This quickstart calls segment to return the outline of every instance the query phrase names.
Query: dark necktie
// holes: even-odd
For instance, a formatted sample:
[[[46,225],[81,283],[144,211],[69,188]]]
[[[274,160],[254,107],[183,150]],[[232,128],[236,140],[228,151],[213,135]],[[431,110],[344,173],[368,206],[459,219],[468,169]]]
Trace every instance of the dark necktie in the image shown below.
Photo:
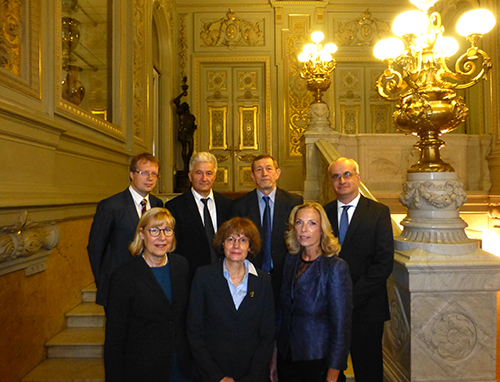
[[[142,208],[141,213],[141,218],[147,210],[147,200],[145,199],[143,199],[140,204],[141,204]]]
[[[339,233],[339,241],[340,245],[342,245],[349,225],[348,214],[348,209],[353,206],[347,205],[341,207],[343,208],[343,209],[340,220]]]
[[[209,244],[211,255],[211,263],[213,263],[217,261],[218,257],[212,245],[212,241],[215,234],[215,232],[210,213],[208,206],[208,202],[209,198],[202,198],[201,201],[203,202],[204,206],[203,213],[205,229],[207,237]]]
[[[262,268],[265,272],[269,273],[273,268],[271,252],[271,247],[272,227],[270,205],[269,206],[270,197],[266,195],[263,198],[266,204],[264,211],[263,218],[263,236],[262,241],[263,261]]]

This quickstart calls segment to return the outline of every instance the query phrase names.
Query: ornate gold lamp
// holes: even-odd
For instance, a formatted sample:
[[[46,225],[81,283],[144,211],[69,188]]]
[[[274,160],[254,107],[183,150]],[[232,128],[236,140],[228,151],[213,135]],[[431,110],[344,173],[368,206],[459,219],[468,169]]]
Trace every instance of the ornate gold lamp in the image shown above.
[[[324,33],[317,31],[312,33],[311,39],[315,44],[307,44],[303,47],[303,51],[298,55],[298,60],[304,64],[299,75],[307,81],[307,86],[309,90],[314,92],[315,102],[318,103],[322,103],[322,95],[329,87],[331,83],[330,77],[336,66],[336,62],[331,55],[336,52],[337,47],[334,43],[329,43],[324,46],[320,43],[324,40]]]
[[[404,12],[397,16],[393,24],[392,29],[397,38],[390,38],[378,42],[374,49],[374,56],[387,63],[388,67],[378,79],[376,85],[378,93],[387,100],[398,102],[392,119],[399,130],[419,136],[420,140],[415,146],[422,152],[418,162],[410,168],[407,172],[454,172],[453,167],[441,160],[439,150],[445,143],[438,138],[443,134],[455,129],[464,121],[468,114],[468,109],[462,97],[457,95],[456,90],[468,88],[474,85],[487,74],[492,65],[490,57],[477,44],[484,34],[490,31],[496,23],[492,13],[485,9],[479,9],[464,13],[457,25],[457,32],[470,42],[470,47],[456,60],[454,71],[448,68],[447,60],[458,51],[458,44],[454,38],[443,36],[444,28],[441,23],[440,13],[427,11],[439,0],[410,0],[419,10]]]

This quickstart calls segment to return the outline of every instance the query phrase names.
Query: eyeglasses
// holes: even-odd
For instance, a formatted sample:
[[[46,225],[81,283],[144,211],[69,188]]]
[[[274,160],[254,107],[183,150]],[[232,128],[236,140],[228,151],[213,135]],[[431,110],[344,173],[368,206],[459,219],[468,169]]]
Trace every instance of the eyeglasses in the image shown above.
[[[163,233],[166,237],[170,237],[174,234],[174,230],[168,227],[163,229],[157,228],[158,227],[154,227],[147,230],[149,231],[149,232],[152,237],[156,237],[160,236],[160,233],[163,232]]]
[[[147,177],[155,178],[159,178],[161,176],[157,173],[148,171],[137,171],[137,170],[134,172],[142,176]]]
[[[249,239],[247,237],[243,236],[237,238],[233,236],[230,236],[224,240],[229,245],[233,245],[237,242],[239,242],[240,245],[244,245],[248,243],[249,243]]]
[[[344,180],[348,180],[350,179],[354,176],[357,175],[352,173],[348,171],[341,174],[333,174],[332,177],[333,180],[340,180],[342,177]]]

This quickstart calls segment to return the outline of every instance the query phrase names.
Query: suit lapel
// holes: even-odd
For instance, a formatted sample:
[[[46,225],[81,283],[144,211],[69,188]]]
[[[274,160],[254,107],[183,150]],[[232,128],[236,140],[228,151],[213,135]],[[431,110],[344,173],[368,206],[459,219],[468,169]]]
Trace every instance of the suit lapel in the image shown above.
[[[191,221],[196,224],[198,228],[206,238],[206,233],[205,228],[202,221],[195,199],[191,191],[189,191],[185,194],[186,198],[186,208],[189,214],[191,215],[192,219]]]
[[[287,223],[289,218],[288,213],[286,206],[286,200],[284,194],[281,189],[277,188],[274,208],[273,223],[273,233],[272,242],[276,243],[278,241],[283,239],[280,234],[284,229],[286,232],[286,226],[282,226]]]
[[[125,212],[128,217],[132,223],[133,227],[137,227],[139,221],[139,217],[135,206],[134,201],[129,189],[126,189],[123,194],[124,196],[125,202],[124,204],[125,208]]]
[[[249,217],[256,225],[259,230],[259,231],[262,235],[262,226],[260,212],[258,195],[256,189],[254,189],[251,193],[249,207]]]
[[[368,208],[367,203],[367,199],[361,196],[348,227],[348,229],[344,241],[344,247],[348,243],[353,235],[359,224],[362,220]]]

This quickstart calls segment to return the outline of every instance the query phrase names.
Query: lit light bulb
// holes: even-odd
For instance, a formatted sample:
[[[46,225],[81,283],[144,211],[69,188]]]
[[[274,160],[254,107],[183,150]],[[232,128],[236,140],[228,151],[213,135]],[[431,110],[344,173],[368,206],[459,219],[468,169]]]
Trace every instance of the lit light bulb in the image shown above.
[[[303,48],[303,52],[309,54],[313,55],[317,53],[317,46],[313,44],[306,44]]]
[[[337,50],[337,46],[333,43],[329,43],[324,46],[323,51],[331,54],[335,53]]]
[[[393,23],[392,28],[394,34],[400,37],[410,34],[419,35],[427,32],[428,23],[429,23],[426,13],[419,11],[414,10],[410,11],[404,12],[397,16]]]
[[[403,53],[404,49],[404,43],[398,38],[388,38],[377,42],[374,48],[374,53],[375,57],[381,60],[390,59],[395,59]]]
[[[323,33],[319,31],[314,31],[311,36],[311,40],[317,44],[318,44],[324,39],[324,35]]]
[[[305,62],[309,61],[310,57],[310,55],[309,54],[305,52],[301,52],[298,56],[299,63],[300,62]]]
[[[496,21],[494,15],[489,10],[483,9],[477,9],[468,12],[463,15],[459,20],[456,27],[457,32],[461,35],[465,37],[469,36],[473,34],[478,34],[482,35],[488,33],[494,26]]]
[[[459,49],[459,45],[457,41],[452,37],[441,37],[437,39],[437,40],[434,47],[436,52],[437,57],[450,57],[454,55],[458,50]]]
[[[323,51],[321,55],[320,56],[320,60],[323,62],[327,62],[332,60],[332,55],[330,53],[326,52]]]

